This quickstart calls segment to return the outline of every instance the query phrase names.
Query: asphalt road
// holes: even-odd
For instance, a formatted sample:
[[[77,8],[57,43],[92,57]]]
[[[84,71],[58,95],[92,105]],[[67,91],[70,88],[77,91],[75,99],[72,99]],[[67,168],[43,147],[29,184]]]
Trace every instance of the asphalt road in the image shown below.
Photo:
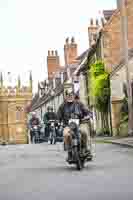
[[[0,146],[0,200],[96,200],[133,200],[133,149],[129,149],[118,146],[107,144],[97,144],[96,149],[96,156],[93,162],[88,163],[84,170],[80,172],[76,170],[75,166],[68,166],[65,160],[65,155],[62,149],[62,145],[53,146],[45,144],[39,144],[35,145],[30,145],[8,146]]]

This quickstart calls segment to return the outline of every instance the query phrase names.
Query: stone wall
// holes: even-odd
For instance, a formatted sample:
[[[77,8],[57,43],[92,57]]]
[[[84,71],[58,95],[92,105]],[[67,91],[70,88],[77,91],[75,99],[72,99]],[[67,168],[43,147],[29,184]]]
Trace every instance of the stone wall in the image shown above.
[[[120,100],[124,98],[123,88],[123,84],[126,83],[126,69],[124,65],[122,67],[117,70],[112,74],[110,80],[111,78],[111,100],[113,101]],[[130,79],[133,79],[133,58],[131,59],[130,59],[129,63]]]
[[[117,101],[119,100],[115,101],[112,101],[112,106],[111,104],[112,110],[112,122],[113,136],[117,136],[120,135],[120,131],[119,133],[120,129],[119,130],[120,126],[120,114],[122,103],[122,101]]]
[[[124,65],[122,65],[124,66],[117,70],[116,71],[111,77],[111,93],[112,109],[112,123],[114,136],[115,135],[121,134],[121,132],[119,133],[120,116],[120,111],[122,103],[122,101],[124,97],[123,88],[123,84],[126,83],[126,69]],[[132,79],[133,77],[133,60],[132,58],[129,62],[130,79]],[[123,136],[123,133],[122,134]],[[126,136],[126,133],[125,134]]]
[[[31,97],[30,96],[29,100],[24,97],[13,97],[5,96],[1,97],[0,98],[0,142],[5,142],[11,144],[21,144],[28,143],[27,126],[27,113],[25,112],[25,108],[27,104],[27,100],[30,101],[31,101]]]

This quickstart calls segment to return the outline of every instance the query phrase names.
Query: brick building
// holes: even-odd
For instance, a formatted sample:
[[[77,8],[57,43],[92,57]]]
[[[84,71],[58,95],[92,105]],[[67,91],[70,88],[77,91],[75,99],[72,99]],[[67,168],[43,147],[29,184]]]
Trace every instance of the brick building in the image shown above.
[[[122,28],[123,30],[121,19],[121,15],[119,2],[118,0],[118,5],[117,10],[114,11],[114,12],[108,21],[105,25],[103,31],[103,42],[104,58],[107,68],[108,71],[111,72],[115,66],[119,63],[123,56],[123,46],[122,41],[123,43],[122,32]],[[133,48],[133,33],[132,35],[133,29],[133,1],[131,0],[127,0],[127,7],[128,25],[128,41],[129,49]]]
[[[124,51],[123,40],[123,20],[122,13],[123,15],[123,10],[121,7],[120,1],[118,1],[118,6],[117,8],[112,15],[105,25],[103,29],[102,39],[103,41],[103,57],[105,61],[107,70],[108,71],[114,76],[111,75],[111,93],[112,113],[112,121],[113,131],[114,135],[120,134],[119,132],[120,116],[120,112],[123,99],[122,89],[122,85],[125,80],[126,82],[126,73],[125,69],[121,70],[120,67],[118,70],[119,63],[121,63],[123,59],[124,54],[123,49]],[[128,27],[128,44],[129,52],[132,52],[130,51],[133,47],[133,33],[132,35],[133,29],[133,1],[131,0],[127,0],[126,2],[125,9],[127,17]],[[133,66],[131,61],[130,66],[130,73],[132,73],[132,70]]]

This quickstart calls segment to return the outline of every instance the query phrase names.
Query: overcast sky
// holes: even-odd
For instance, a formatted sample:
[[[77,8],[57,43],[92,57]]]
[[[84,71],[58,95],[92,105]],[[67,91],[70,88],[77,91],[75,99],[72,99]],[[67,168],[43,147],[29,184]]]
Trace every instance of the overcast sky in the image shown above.
[[[88,48],[88,36],[87,29],[90,17],[99,17],[99,11],[102,11],[104,9],[111,9],[116,7],[116,0],[60,0],[0,0],[0,70],[4,70],[6,75],[7,71],[14,73],[18,73],[22,74],[24,82],[26,79],[27,73],[29,70],[33,70],[34,86],[38,80],[42,80],[45,79],[47,70],[46,69],[46,58],[48,49],[57,49],[60,55],[61,59],[61,63],[63,64],[63,47],[66,36],[67,37],[75,36],[76,41],[78,44],[78,50],[79,54],[87,48]]]

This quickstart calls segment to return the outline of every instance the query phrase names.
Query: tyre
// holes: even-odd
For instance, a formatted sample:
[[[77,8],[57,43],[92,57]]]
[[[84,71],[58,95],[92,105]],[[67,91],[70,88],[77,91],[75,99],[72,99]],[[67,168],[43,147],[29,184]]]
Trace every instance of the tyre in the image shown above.
[[[79,151],[78,153],[78,148],[76,146],[75,148],[74,152],[75,150],[75,154],[76,164],[77,170],[80,170],[78,171],[82,170],[83,166],[83,164],[80,158]]]
[[[56,138],[53,138],[54,142],[52,143],[56,144]]]
[[[87,161],[93,161],[93,157],[91,156],[87,158]]]
[[[84,160],[81,161],[82,168],[84,168],[84,164],[85,164]]]
[[[49,139],[51,145],[53,141],[52,134],[50,131],[49,138]]]
[[[50,144],[54,143],[53,142],[52,138],[51,140],[50,138]]]
[[[83,166],[81,161],[78,155],[77,164],[77,170],[80,170],[78,171],[82,170]]]

